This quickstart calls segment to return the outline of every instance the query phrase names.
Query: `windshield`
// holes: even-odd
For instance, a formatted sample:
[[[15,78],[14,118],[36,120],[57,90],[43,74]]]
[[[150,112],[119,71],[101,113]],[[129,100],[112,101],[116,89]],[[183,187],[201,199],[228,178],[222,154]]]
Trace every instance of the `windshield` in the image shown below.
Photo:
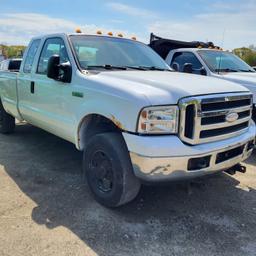
[[[132,68],[140,70],[170,70],[167,64],[162,60],[160,56],[154,52],[151,48],[144,44],[139,42],[126,39],[119,38],[115,38],[100,36],[74,35],[76,36],[70,36],[70,37],[76,56],[82,69],[94,69],[101,68],[110,69],[115,68],[124,70],[128,68]]]
[[[212,72],[255,72],[251,67],[238,57],[235,55],[231,53],[227,52],[208,50],[199,50],[198,52],[201,57],[207,65]]]

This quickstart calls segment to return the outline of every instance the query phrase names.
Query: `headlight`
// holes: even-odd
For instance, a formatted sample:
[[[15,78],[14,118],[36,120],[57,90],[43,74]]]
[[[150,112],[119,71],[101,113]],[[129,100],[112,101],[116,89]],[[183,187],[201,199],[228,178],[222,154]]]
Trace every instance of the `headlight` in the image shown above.
[[[161,106],[157,107],[149,107],[142,109],[142,110],[139,117],[138,127],[137,129],[139,133],[148,134],[146,133],[153,134],[172,134],[177,133],[178,129],[178,107],[176,106]]]

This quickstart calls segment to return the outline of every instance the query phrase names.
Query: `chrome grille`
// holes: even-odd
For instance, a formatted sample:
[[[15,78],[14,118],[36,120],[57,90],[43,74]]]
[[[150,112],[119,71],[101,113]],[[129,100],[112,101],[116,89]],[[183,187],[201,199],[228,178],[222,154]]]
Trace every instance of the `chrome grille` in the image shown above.
[[[180,113],[180,129],[179,134],[181,139],[185,142],[193,145],[203,143],[215,141],[232,137],[240,134],[244,132],[248,129],[252,112],[252,95],[249,93],[231,93],[227,94],[218,94],[203,96],[184,98],[179,101]],[[234,117],[232,121],[228,119]]]

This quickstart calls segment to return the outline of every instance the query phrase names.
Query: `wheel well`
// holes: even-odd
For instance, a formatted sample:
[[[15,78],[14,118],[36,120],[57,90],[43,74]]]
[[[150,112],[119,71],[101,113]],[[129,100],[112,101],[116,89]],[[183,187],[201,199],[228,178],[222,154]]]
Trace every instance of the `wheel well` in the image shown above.
[[[121,133],[122,129],[116,125],[113,121],[106,117],[101,115],[95,114],[90,114],[84,118],[80,124],[78,131],[78,149],[83,150],[91,137],[94,135],[105,132],[117,132]]]

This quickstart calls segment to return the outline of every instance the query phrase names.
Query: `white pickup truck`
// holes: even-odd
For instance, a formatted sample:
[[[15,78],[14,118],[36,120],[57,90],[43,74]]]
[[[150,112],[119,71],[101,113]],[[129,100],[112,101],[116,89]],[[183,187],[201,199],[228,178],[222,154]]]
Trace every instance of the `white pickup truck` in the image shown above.
[[[215,47],[213,43],[195,42],[188,42],[165,39],[152,34],[151,35],[150,46],[165,59],[166,63],[176,71],[214,77],[225,80],[234,82],[246,87],[253,93],[254,99],[254,104],[253,119],[256,120],[256,113],[255,109],[256,101],[256,71],[250,66],[237,56],[230,52],[222,51],[219,47]]]
[[[83,172],[86,177],[89,187],[98,202],[109,207],[115,207],[126,203],[135,198],[139,191],[142,182],[154,182],[189,179],[229,169],[233,167],[239,169],[238,163],[249,157],[253,149],[255,141],[255,123],[251,120],[252,102],[252,95],[247,89],[237,84],[222,80],[173,72],[168,66],[150,47],[137,41],[118,37],[98,35],[87,35],[82,34],[53,34],[32,39],[27,49],[18,74],[9,72],[0,71],[0,131],[5,134],[13,132],[15,127],[15,118],[32,124],[75,144],[78,150],[84,151],[83,164]]]

